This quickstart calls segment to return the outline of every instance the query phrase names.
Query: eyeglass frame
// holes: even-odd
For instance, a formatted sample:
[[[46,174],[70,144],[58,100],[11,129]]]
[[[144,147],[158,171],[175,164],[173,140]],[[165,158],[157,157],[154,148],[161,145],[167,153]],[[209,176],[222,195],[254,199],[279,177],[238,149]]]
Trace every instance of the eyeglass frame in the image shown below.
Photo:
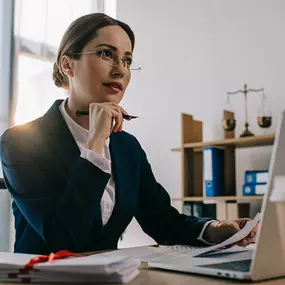
[[[71,52],[64,55],[70,56],[68,55],[83,55],[94,54],[99,55],[97,54],[101,53],[100,58],[101,61],[111,66],[118,67],[119,65],[119,63],[121,60],[124,66],[125,67],[123,60],[125,59],[121,58],[118,58],[118,61],[116,61],[116,65],[111,63],[109,63],[103,60],[102,58],[103,54],[102,51],[88,51],[84,52]],[[141,71],[141,67],[137,67],[139,68],[129,68],[131,69],[126,68],[129,71]]]

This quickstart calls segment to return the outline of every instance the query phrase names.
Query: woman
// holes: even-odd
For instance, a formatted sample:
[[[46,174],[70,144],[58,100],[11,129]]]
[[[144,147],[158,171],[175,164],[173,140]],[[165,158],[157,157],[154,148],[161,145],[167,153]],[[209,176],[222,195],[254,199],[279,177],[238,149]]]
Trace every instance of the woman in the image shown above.
[[[68,249],[75,252],[82,252],[117,248],[117,241],[134,216],[145,231],[160,244],[190,244],[194,245],[220,242],[239,230],[247,220],[243,219],[230,222],[220,222],[205,218],[200,219],[179,214],[170,204],[169,196],[162,186],[156,182],[144,151],[135,137],[123,131],[123,115],[128,114],[119,104],[129,83],[131,75],[130,71],[135,40],[133,32],[128,25],[102,14],[90,14],[79,18],[70,25],[62,39],[54,67],[53,78],[56,85],[69,91],[68,100],[55,102],[45,115],[30,123],[7,130],[1,137],[1,150],[4,178],[13,199],[13,211],[15,218],[16,237],[15,252],[36,253],[44,254],[62,249]],[[80,117],[76,115],[76,110],[89,110],[89,117]],[[249,237],[241,242],[244,246],[253,240],[255,229]]]

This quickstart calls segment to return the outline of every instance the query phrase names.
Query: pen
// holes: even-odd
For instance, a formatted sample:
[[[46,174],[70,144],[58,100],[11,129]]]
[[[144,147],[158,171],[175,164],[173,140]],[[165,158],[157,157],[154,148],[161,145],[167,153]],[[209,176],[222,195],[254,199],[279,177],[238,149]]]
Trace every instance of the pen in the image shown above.
[[[83,111],[77,110],[76,113],[77,116],[87,116],[89,115],[89,111]],[[129,121],[133,119],[138,118],[138,116],[134,116],[125,114],[122,114],[123,118]]]

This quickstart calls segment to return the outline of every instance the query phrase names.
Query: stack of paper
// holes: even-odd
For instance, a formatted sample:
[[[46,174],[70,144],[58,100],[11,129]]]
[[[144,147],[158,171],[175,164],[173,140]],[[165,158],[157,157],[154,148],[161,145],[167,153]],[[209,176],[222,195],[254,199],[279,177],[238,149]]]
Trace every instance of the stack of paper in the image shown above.
[[[127,257],[116,257],[97,255],[93,255],[81,257],[71,257],[64,259],[54,260],[51,262],[47,262],[35,264],[32,269],[26,269],[25,266],[31,259],[37,257],[37,255],[0,252],[0,282],[10,281],[8,282],[33,283],[52,283],[50,282],[64,283],[126,283],[133,279],[139,272],[138,268],[140,264],[139,260]]]

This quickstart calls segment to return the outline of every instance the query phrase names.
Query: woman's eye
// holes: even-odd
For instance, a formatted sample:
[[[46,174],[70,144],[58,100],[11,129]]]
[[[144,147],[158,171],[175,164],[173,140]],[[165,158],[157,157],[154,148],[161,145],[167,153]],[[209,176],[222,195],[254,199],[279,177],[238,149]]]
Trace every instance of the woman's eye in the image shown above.
[[[131,66],[132,62],[132,59],[130,58],[126,58],[125,60],[124,58],[124,63],[129,66]]]
[[[113,53],[110,51],[105,50],[101,51],[101,53],[102,57],[107,58],[108,58],[112,59],[113,57]]]

